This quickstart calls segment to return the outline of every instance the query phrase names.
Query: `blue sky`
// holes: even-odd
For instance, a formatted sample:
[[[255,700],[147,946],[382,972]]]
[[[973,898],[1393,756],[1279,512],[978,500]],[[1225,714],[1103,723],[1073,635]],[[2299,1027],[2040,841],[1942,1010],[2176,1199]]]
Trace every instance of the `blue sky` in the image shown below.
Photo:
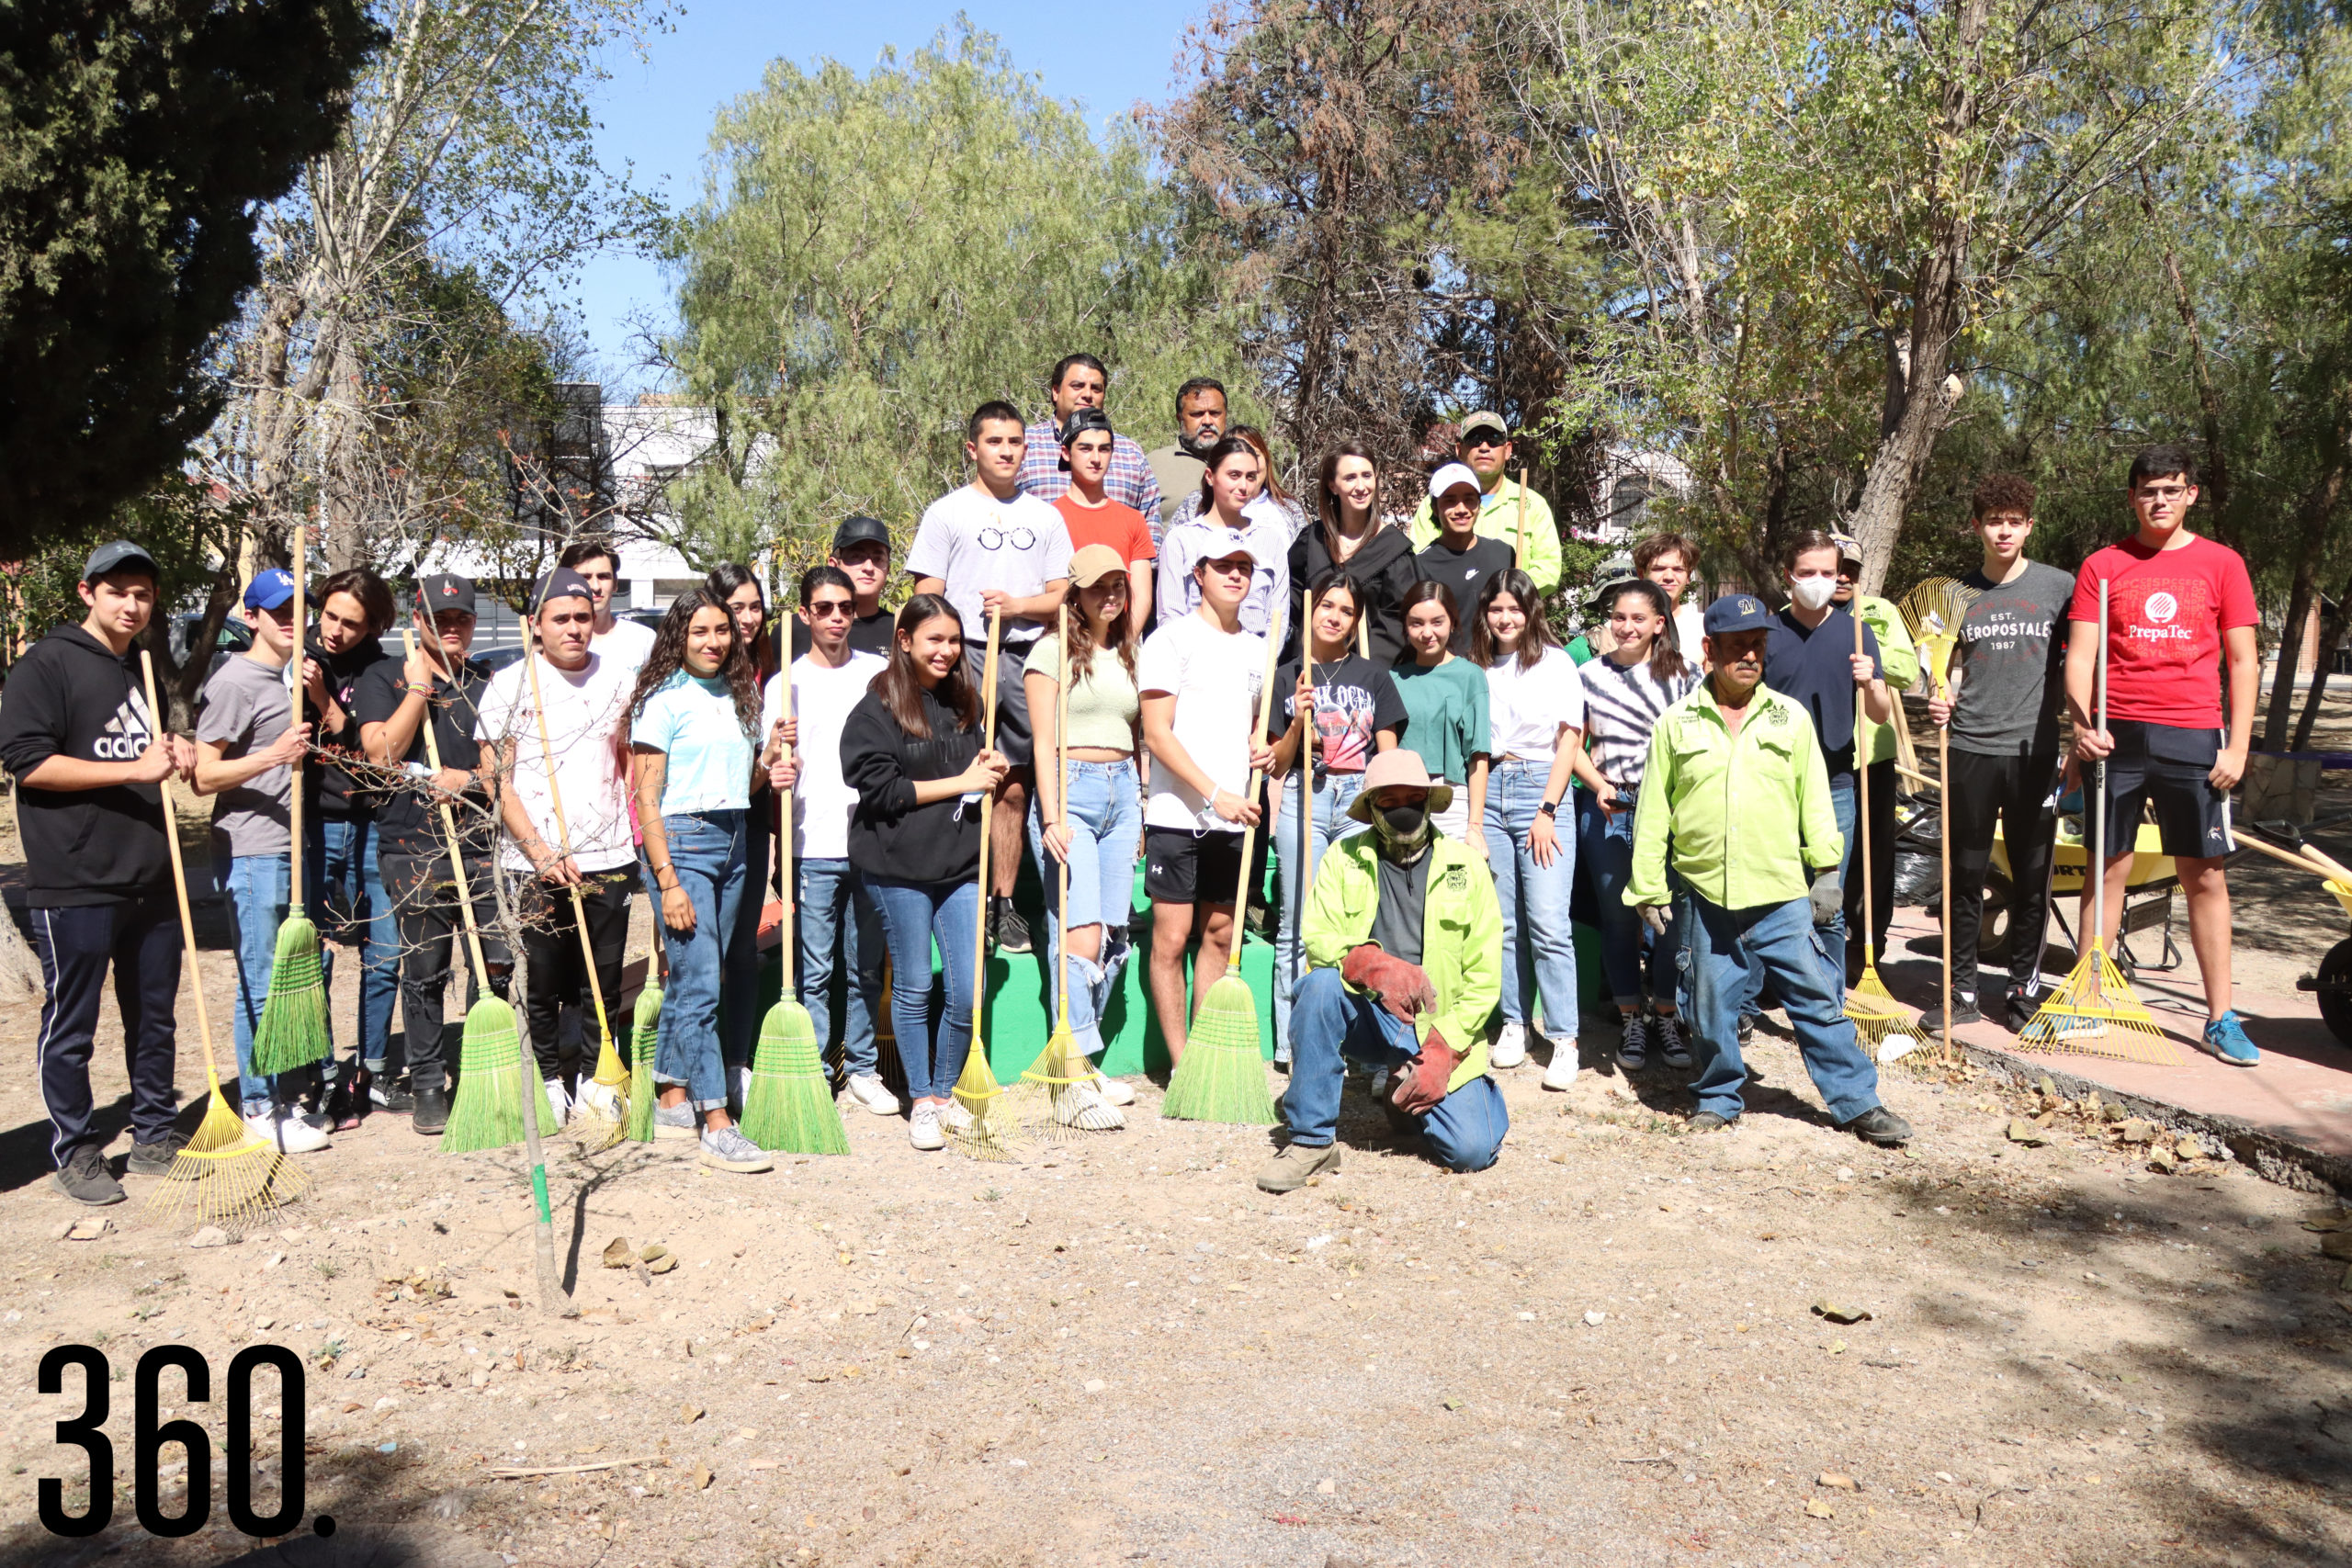
[[[653,39],[646,61],[621,60],[599,103],[599,152],[608,169],[633,164],[636,181],[681,207],[696,197],[709,128],[719,105],[756,86],[768,62],[783,56],[805,66],[828,56],[864,73],[892,44],[903,53],[927,41],[962,10],[979,29],[997,35],[1022,69],[1037,73],[1054,97],[1080,100],[1096,126],[1139,102],[1169,97],[1178,46],[1187,23],[1206,10],[1206,0],[1134,0],[1082,9],[1083,22],[1073,26],[1069,9],[1050,5],[958,5],[911,0],[863,0],[856,4],[758,4],[752,0],[688,0],[674,31]],[[666,321],[670,310],[670,282],[650,260],[613,254],[594,261],[583,270],[577,301],[587,331],[611,383],[636,384],[630,320],[649,313]]]

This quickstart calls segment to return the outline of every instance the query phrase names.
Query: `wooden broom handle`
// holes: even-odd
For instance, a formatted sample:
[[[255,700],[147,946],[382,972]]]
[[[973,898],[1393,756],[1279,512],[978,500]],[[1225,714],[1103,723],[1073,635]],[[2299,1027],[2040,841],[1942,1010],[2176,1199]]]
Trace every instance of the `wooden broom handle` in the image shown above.
[[[437,803],[451,859],[453,876],[479,991],[486,995],[490,993],[489,976],[479,937],[470,896],[462,864],[462,850],[451,806],[445,800]],[[428,697],[428,710],[420,728],[424,738],[429,764],[435,775],[442,770]],[[402,628],[403,653],[413,656],[416,649],[413,631]]]
[[[1058,661],[1055,711],[1056,731],[1056,808],[1064,823],[1066,836],[1070,832],[1071,818],[1068,797],[1068,698],[1070,681],[1068,597],[1057,611]],[[1069,864],[1067,854],[1058,859],[1058,915],[1060,932],[1057,959],[1059,1013],[1057,1022],[1066,1022],[1068,1015]]]
[[[1858,825],[1860,852],[1860,863],[1862,890],[1863,945],[1867,965],[1874,964],[1875,953],[1872,938],[1874,931],[1871,863],[1869,760],[1860,755],[1860,698],[1857,694],[1856,734],[1858,792]],[[1853,607],[1855,654],[1859,657],[1866,653],[1859,591]]]
[[[171,782],[168,775],[159,785],[164,814],[164,825],[186,950],[185,958],[192,987],[198,1027],[209,1072],[217,1089],[218,1073],[212,1052],[209,1018],[180,843],[176,829],[177,819]],[[150,652],[142,647],[140,657],[153,739],[161,740],[165,734]]]
[[[980,1041],[985,1000],[989,858],[993,790],[981,791],[978,882],[980,905],[977,923],[973,1013],[973,1041]],[[1001,612],[991,612],[984,663],[982,703],[985,749],[993,750],[996,728],[996,699]]]
[[[525,626],[525,662],[531,691],[535,718],[562,857],[571,859],[567,820],[560,796],[537,668],[538,643],[535,626],[526,619]],[[583,894],[576,881],[569,888],[575,914],[575,928],[579,938],[603,1041],[609,1043],[611,1032],[593,945],[586,929]],[[430,733],[432,716],[428,710],[424,728]]]
[[[1271,606],[1266,639],[1266,653],[1255,732],[1255,747],[1264,748],[1274,697],[1273,691],[1281,632],[1280,616],[1286,605],[1275,600]],[[1242,925],[1249,903],[1251,859],[1255,845],[1257,823],[1245,825],[1241,847],[1241,862],[1238,881],[1235,914],[1236,924],[1228,963],[1228,974],[1238,974],[1241,965]],[[1262,772],[1252,767],[1244,802],[1255,803],[1262,780]]]

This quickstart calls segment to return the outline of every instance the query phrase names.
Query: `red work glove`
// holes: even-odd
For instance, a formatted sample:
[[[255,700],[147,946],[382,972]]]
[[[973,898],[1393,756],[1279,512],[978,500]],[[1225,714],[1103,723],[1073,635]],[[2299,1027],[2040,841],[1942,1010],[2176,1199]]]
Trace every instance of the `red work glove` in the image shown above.
[[[1390,1101],[1399,1110],[1417,1116],[1432,1109],[1444,1098],[1451,1075],[1461,1060],[1460,1053],[1452,1048],[1433,1025],[1426,1033],[1419,1055],[1399,1071]]]
[[[1343,981],[1374,996],[1393,1016],[1410,1023],[1419,1012],[1436,1007],[1437,996],[1423,968],[1396,958],[1369,942],[1349,951],[1341,969]]]

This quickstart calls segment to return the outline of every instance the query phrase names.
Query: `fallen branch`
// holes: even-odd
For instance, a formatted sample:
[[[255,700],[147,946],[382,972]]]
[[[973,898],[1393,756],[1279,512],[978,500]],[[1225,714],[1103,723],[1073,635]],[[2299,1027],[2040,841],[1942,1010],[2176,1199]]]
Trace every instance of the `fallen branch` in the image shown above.
[[[488,1479],[507,1480],[592,1472],[633,1465],[666,1465],[669,1460],[663,1454],[618,1458],[571,1465],[531,1468],[496,1467],[489,1471]]]

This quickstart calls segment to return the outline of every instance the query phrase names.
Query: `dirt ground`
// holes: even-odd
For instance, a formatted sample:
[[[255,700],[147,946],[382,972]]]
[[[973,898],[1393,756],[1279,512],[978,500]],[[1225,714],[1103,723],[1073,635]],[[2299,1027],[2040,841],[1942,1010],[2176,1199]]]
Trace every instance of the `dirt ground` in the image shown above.
[[[1158,1087],[1140,1081],[1130,1130],[995,1166],[910,1149],[900,1122],[853,1112],[849,1158],[789,1160],[767,1177],[710,1173],[662,1145],[552,1162],[560,1263],[580,1316],[537,1310],[526,1175],[514,1154],[441,1158],[398,1117],[379,1117],[305,1163],[314,1192],[224,1246],[202,1247],[147,1213],[142,1178],[95,1241],[61,1238],[80,1211],[49,1184],[45,1122],[29,1071],[0,1085],[0,1562],[220,1563],[247,1551],[214,1487],[212,1528],[178,1542],[141,1534],[130,1506],[131,1366],[152,1344],[192,1344],[214,1367],[214,1402],[165,1408],[222,1434],[221,1377],[240,1345],[284,1343],[309,1359],[306,1513],[336,1521],[333,1543],[300,1531],[272,1562],[312,1562],[396,1533],[411,1563],[650,1565],[1753,1563],[2325,1564],[2352,1557],[2352,1299],[2305,1220],[2338,1214],[2337,1199],[2263,1182],[2212,1145],[2169,1175],[2068,1107],[2032,1148],[2004,1136],[2011,1119],[2052,1108],[1962,1070],[1889,1069],[1884,1096],[1920,1133],[1910,1152],[1876,1151],[1832,1129],[1785,1038],[1758,1036],[1747,1114],[1733,1134],[1690,1137],[1676,1075],[1600,1065],[1614,1026],[1591,1022],[1575,1090],[1544,1094],[1535,1063],[1504,1077],[1514,1128],[1496,1168],[1469,1178],[1438,1173],[1350,1090],[1340,1173],[1282,1200],[1254,1190],[1265,1133],[1159,1121]],[[97,1344],[115,1369],[116,1524],[90,1540],[58,1541],[34,1524],[37,1479],[85,1472],[51,1430],[82,1399],[35,1392],[45,1349]],[[2238,923],[2258,944],[2312,889],[2248,885]],[[129,1148],[110,1010],[96,1073],[118,1156]],[[614,1237],[679,1256],[662,1275],[602,1265]],[[30,1063],[36,1014],[0,1009],[0,1050]],[[226,953],[206,953],[215,1017],[225,1010]],[[496,1479],[492,1467],[594,1467],[555,1476]],[[280,1459],[264,1443],[265,1507]]]

